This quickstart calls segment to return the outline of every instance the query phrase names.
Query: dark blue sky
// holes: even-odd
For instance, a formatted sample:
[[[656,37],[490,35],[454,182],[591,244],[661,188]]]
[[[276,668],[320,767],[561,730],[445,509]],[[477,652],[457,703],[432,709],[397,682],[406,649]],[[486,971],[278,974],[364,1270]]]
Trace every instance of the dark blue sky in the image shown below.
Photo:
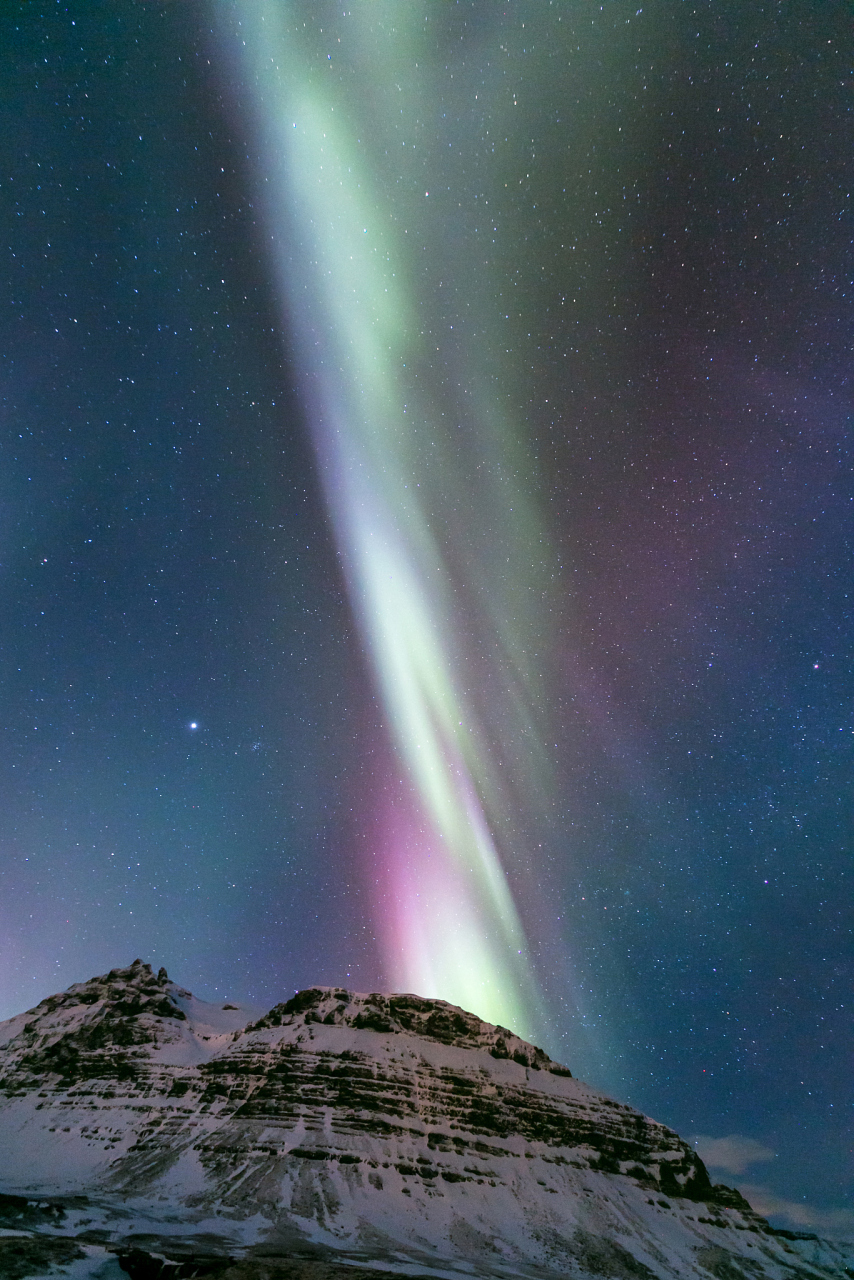
[[[720,1180],[752,1184],[824,1229],[854,1230],[850,1201],[852,624],[850,12],[843,3],[580,3],[503,6],[497,39],[517,62],[533,133],[528,185],[507,204],[516,305],[526,327],[524,434],[537,459],[555,552],[560,641],[542,662],[551,673],[555,792],[527,870],[554,898],[561,928],[533,948],[550,1009],[546,1048],[580,1075],[691,1136],[743,1135],[778,1155],[745,1170],[712,1170]],[[0,207],[4,231],[0,453],[0,897],[3,1017],[139,954],[197,992],[272,1002],[318,980],[364,990],[384,986],[364,801],[384,727],[321,495],[295,341],[282,322],[255,189],[260,158],[227,27],[202,3],[82,3],[8,4],[0,17]],[[499,20],[475,3],[450,6],[435,65],[479,83],[483,27]],[[471,182],[482,182],[492,153],[467,137]],[[337,11],[320,2],[306,9],[308,24],[334,23]],[[537,907],[520,891],[529,936],[538,937]],[[594,75],[569,77],[571,56]]]

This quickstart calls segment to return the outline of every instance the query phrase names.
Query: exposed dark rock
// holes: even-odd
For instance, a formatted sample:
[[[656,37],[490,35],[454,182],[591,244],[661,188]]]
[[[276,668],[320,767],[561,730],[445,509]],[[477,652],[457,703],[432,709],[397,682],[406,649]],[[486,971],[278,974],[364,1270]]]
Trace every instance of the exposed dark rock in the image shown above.
[[[46,1228],[54,1229],[61,1224],[66,1215],[66,1210],[64,1204],[52,1200],[34,1199],[16,1195],[0,1194],[0,1227],[7,1230],[42,1229]]]
[[[0,1280],[24,1280],[28,1277],[42,1277],[85,1256],[85,1250],[73,1238],[49,1235],[33,1235],[26,1237],[0,1237]]]
[[[133,1280],[188,1280],[192,1277],[209,1277],[226,1275],[233,1266],[233,1260],[227,1257],[213,1257],[195,1256],[185,1259],[177,1259],[165,1258],[138,1248],[134,1248],[127,1251],[119,1251],[117,1255],[120,1266]]]
[[[485,1048],[497,1059],[511,1059],[534,1070],[544,1069],[571,1079],[571,1073],[567,1068],[555,1063],[541,1050],[523,1041],[505,1028],[491,1026],[473,1015],[446,1003],[409,994],[396,995],[372,994],[355,1003],[353,993],[341,988],[309,988],[296,994],[288,1001],[273,1008],[261,1019],[246,1028],[247,1033],[284,1025],[302,1016],[307,1024],[350,1025],[357,1029],[393,1034],[405,1031],[443,1044],[469,1048]]]

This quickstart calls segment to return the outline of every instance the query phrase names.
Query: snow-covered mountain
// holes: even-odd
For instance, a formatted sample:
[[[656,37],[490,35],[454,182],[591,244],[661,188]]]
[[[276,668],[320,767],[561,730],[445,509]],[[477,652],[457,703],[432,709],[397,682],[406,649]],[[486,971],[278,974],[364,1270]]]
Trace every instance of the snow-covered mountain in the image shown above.
[[[87,1256],[70,1263],[71,1275],[112,1274],[109,1251],[134,1259],[159,1257],[207,1256],[223,1277],[224,1258],[243,1258],[234,1275],[268,1274],[272,1256],[334,1261],[407,1274],[519,1276],[786,1278],[854,1275],[854,1256],[842,1246],[774,1233],[734,1190],[712,1185],[697,1154],[670,1129],[582,1084],[534,1046],[451,1005],[411,995],[359,994],[335,987],[305,989],[260,1017],[239,1005],[203,1003],[139,960],[74,987],[0,1025],[0,1265],[14,1240],[45,1248],[44,1235],[61,1236]]]

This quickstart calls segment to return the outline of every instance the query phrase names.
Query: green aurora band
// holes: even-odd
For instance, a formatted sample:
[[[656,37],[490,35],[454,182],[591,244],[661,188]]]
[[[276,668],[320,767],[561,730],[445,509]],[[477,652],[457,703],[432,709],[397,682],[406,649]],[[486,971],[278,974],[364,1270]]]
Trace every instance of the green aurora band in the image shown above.
[[[525,847],[533,813],[548,806],[550,766],[543,748],[544,682],[540,656],[549,644],[549,598],[553,578],[544,523],[537,501],[536,470],[520,417],[524,388],[513,384],[520,311],[511,315],[500,265],[502,162],[490,135],[509,152],[523,114],[501,78],[499,36],[495,33],[496,80],[493,86],[455,81],[432,28],[446,18],[444,5],[374,1],[349,9],[271,0],[239,0],[219,11],[240,49],[242,78],[251,88],[267,234],[281,299],[301,370],[329,509],[399,765],[395,776],[373,778],[370,820],[376,836],[376,926],[392,986],[448,1000],[530,1036],[543,1018],[542,999],[516,898],[536,893],[538,870]],[[486,155],[494,156],[475,194],[458,195],[463,174]]]

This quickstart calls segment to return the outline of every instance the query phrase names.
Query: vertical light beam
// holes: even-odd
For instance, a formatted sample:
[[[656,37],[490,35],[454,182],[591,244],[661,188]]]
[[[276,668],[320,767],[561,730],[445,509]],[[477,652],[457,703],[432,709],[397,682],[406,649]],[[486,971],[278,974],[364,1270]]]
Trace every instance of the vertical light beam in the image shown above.
[[[525,462],[502,396],[474,367],[484,359],[482,342],[463,396],[448,375],[444,337],[435,339],[419,285],[431,199],[422,177],[401,158],[401,194],[371,161],[365,131],[383,132],[383,122],[368,119],[369,73],[412,106],[413,89],[395,83],[401,58],[415,58],[423,16],[419,5],[361,5],[339,22],[352,50],[330,33],[328,58],[318,54],[318,12],[277,0],[241,0],[227,12],[237,24],[261,142],[259,174],[274,265],[305,381],[325,489],[351,592],[402,769],[398,778],[375,778],[374,825],[381,833],[378,927],[394,986],[449,1000],[529,1036],[537,1022],[541,1002],[520,917],[508,879],[513,843],[520,825],[510,811],[521,780],[507,778],[539,752],[530,707],[538,696],[529,658],[531,617],[518,622],[536,591],[519,590],[519,575],[533,575],[531,548],[544,541],[524,478]],[[492,697],[506,712],[501,742],[484,719],[483,706]],[[327,65],[333,58],[346,63],[346,79]],[[465,362],[465,344],[453,347],[454,358]]]

